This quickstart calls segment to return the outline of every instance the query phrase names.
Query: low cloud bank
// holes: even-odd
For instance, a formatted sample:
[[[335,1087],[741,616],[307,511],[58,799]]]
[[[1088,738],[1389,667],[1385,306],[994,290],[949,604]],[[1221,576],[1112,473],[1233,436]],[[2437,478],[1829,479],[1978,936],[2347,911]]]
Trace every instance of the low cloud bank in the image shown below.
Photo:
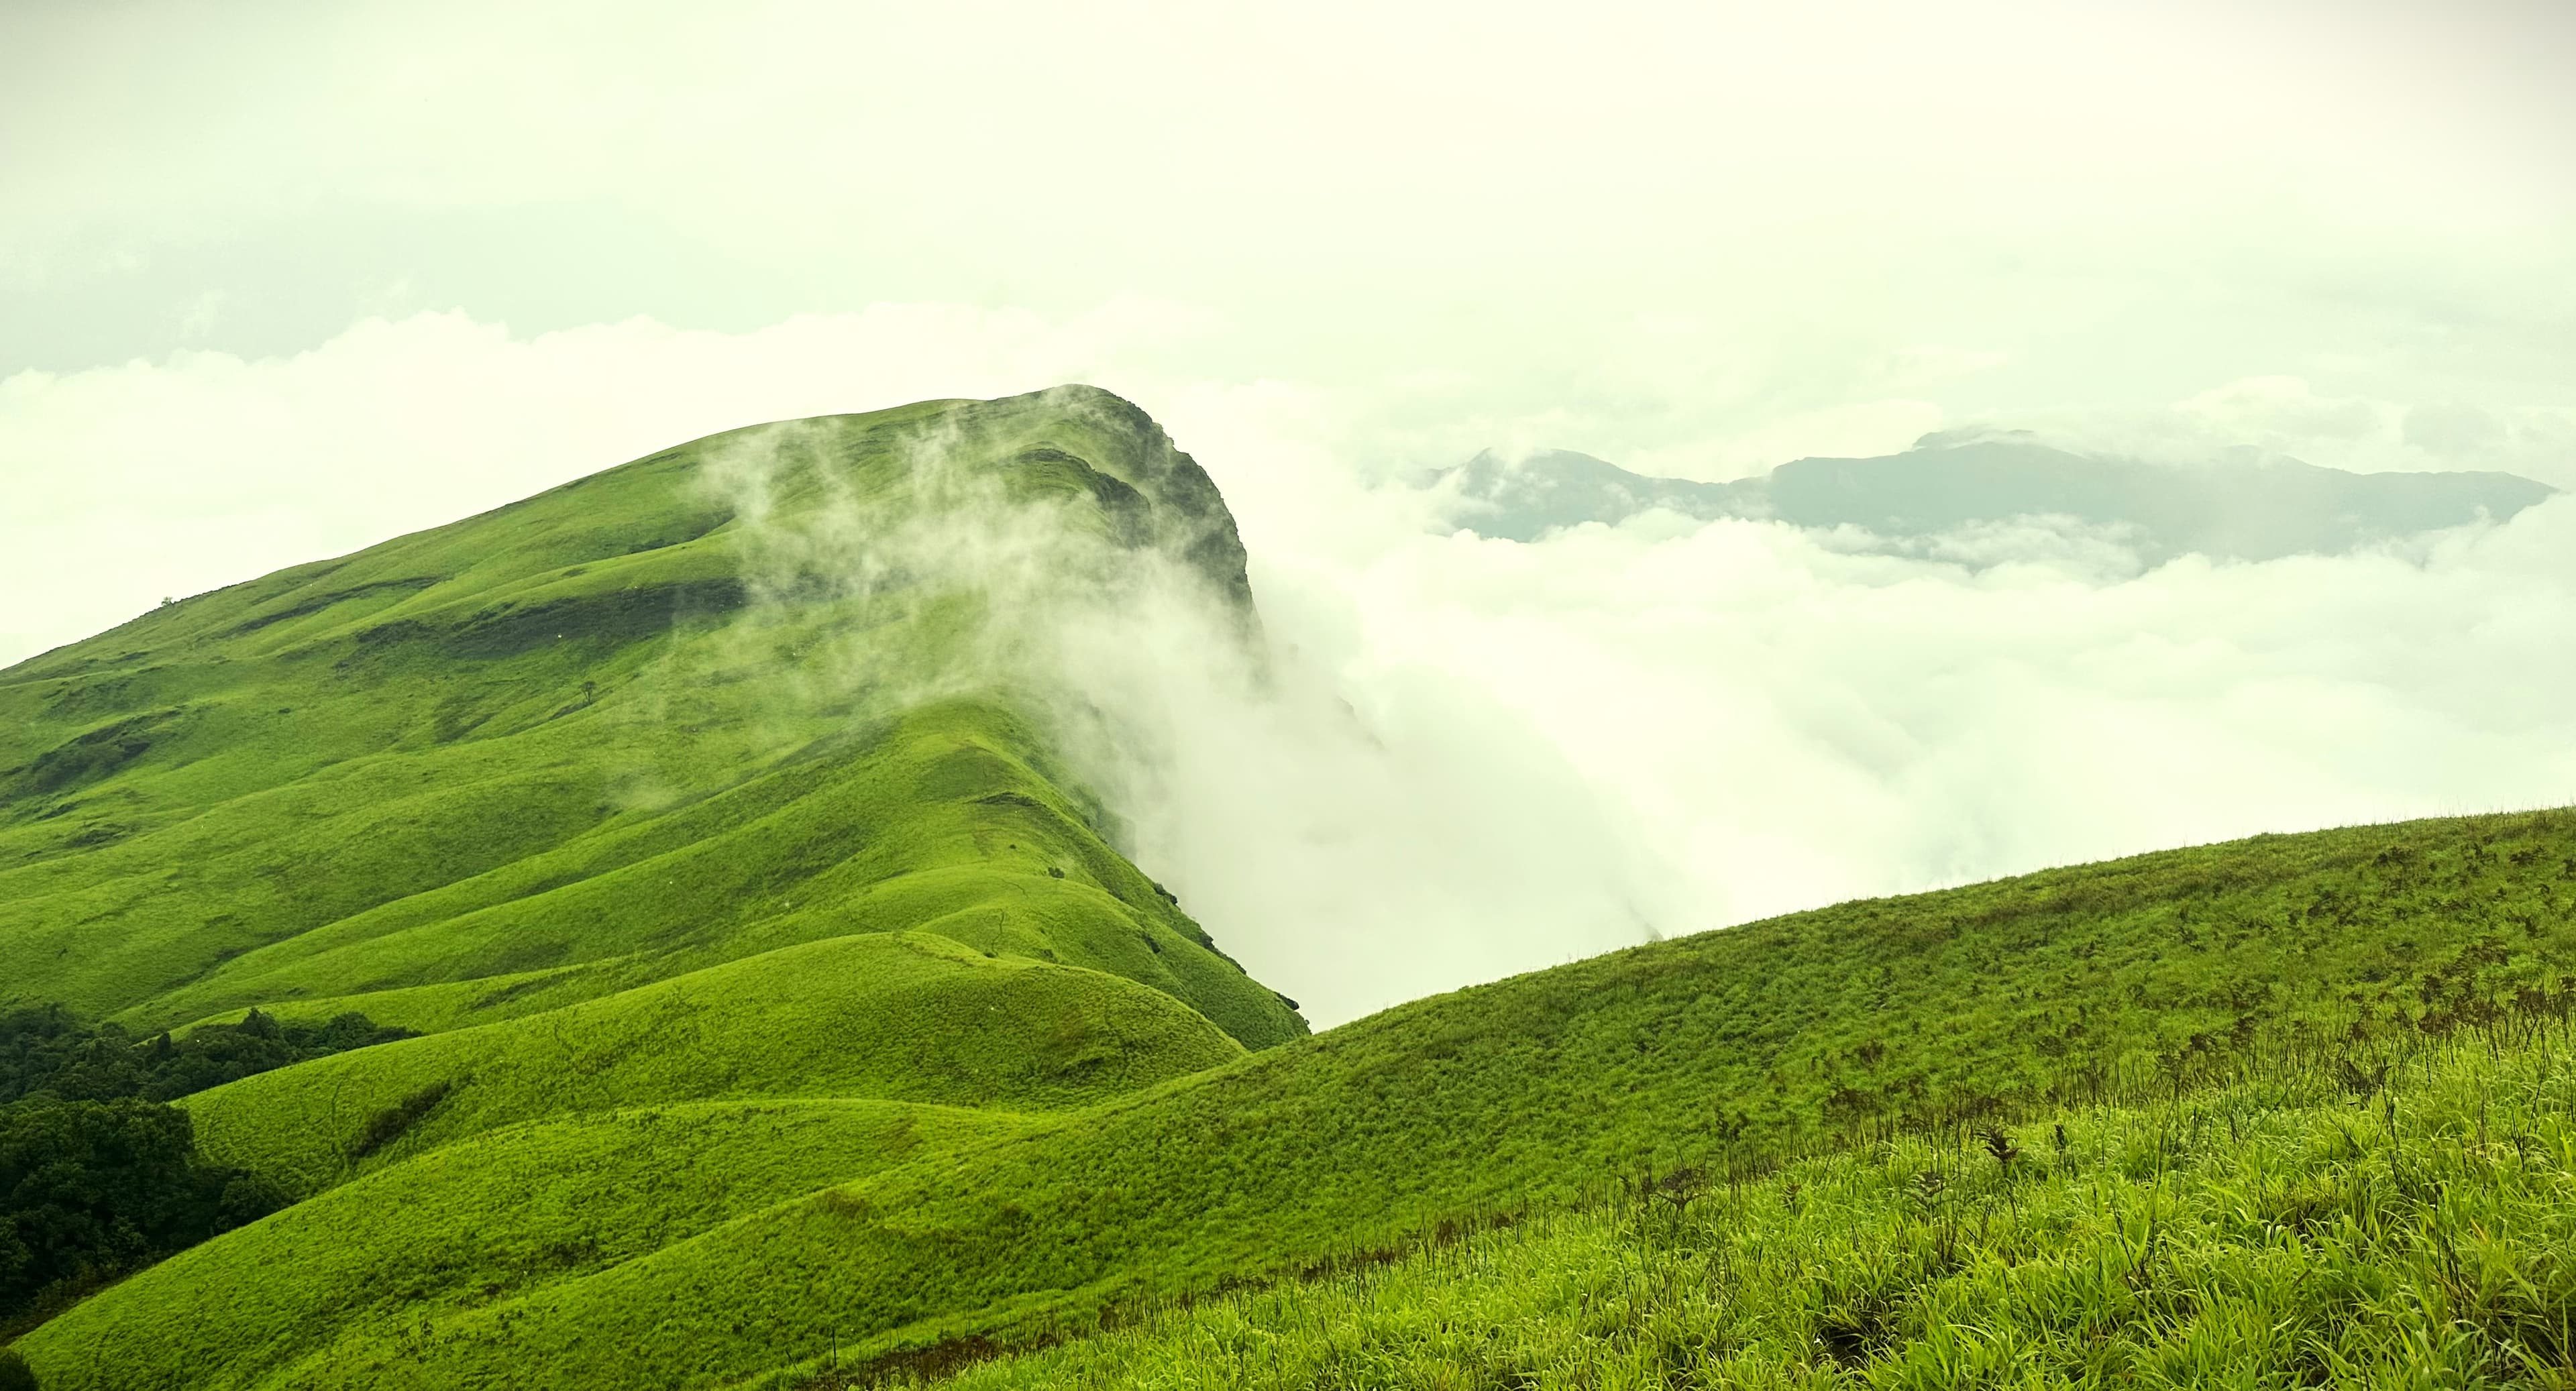
[[[1251,967],[1328,1023],[1415,995],[1622,945],[1813,906],[2244,834],[2576,801],[2576,499],[2556,498],[2513,519],[2362,554],[2223,564],[2192,555],[2149,569],[2113,535],[1995,524],[1950,539],[1948,558],[1893,557],[1844,534],[1654,514],[1533,544],[1403,532],[1416,497],[1351,489],[1327,510],[1340,527],[1256,539],[1254,580],[1287,674],[1276,700],[1246,700],[1169,653],[1157,658],[1168,719],[1154,783],[1124,798],[1139,826],[1138,850]],[[1380,537],[1354,553],[1345,527]]]

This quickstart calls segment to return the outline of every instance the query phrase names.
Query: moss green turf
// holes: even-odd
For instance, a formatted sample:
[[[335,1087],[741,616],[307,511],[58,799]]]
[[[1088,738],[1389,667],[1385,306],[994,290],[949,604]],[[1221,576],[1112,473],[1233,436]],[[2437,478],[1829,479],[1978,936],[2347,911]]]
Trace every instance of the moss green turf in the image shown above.
[[[2563,1020],[2541,1035],[2459,1041],[2396,1067],[2376,1097],[2322,1072],[2246,1077],[2162,1103],[2044,1112],[2002,1132],[2008,1163],[1976,1130],[1935,1131],[1799,1162],[1748,1183],[1667,1184],[1428,1244],[1403,1258],[1155,1313],[1131,1327],[964,1369],[952,1391],[1122,1387],[1286,1391],[1738,1388],[1742,1391],[1995,1387],[2109,1388],[2338,1387],[2359,1391],[2576,1385],[2576,1079]],[[801,1385],[840,1388],[829,1352]]]
[[[518,1121],[637,1105],[750,1097],[867,1098],[1013,1111],[1064,1109],[1201,1070],[1242,1055],[1242,1047],[1174,998],[1104,972],[991,956],[926,931],[833,939],[791,947],[537,1015],[343,1054],[343,1066],[280,1068],[187,1098],[201,1149],[219,1162],[261,1171],[294,1193],[314,1192],[357,1173]],[[396,1139],[357,1154],[370,1122],[416,1095],[437,1097]]]
[[[1137,1302],[1174,1298],[1410,1240],[1448,1220],[1575,1203],[1645,1166],[1708,1168],[1806,1152],[1964,1114],[2012,1114],[2135,1090],[2139,1075],[2185,1074],[2295,1025],[2320,1038],[2473,1025],[2504,1000],[2576,989],[2576,814],[2543,813],[2259,839],[1903,899],[1866,902],[1633,950],[1406,1006],[1328,1033],[1032,1122],[1024,1129],[807,1192],[627,1261],[481,1306],[362,1323],[330,1364],[278,1364],[211,1320],[186,1337],[155,1330],[272,1274],[219,1252],[257,1239],[258,1227],[211,1242],[195,1267],[150,1270],[26,1338],[29,1356],[56,1370],[108,1348],[116,1383],[287,1386],[723,1385],[839,1349],[853,1356],[974,1335],[1010,1338]]]

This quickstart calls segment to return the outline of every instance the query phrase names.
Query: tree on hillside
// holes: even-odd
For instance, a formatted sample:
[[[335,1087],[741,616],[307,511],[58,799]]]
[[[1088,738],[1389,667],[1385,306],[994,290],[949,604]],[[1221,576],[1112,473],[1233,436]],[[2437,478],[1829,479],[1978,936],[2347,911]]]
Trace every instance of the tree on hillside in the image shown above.
[[[30,1101],[0,1109],[0,1331],[54,1298],[79,1293],[162,1255],[282,1207],[283,1195],[263,1179],[205,1162],[194,1150],[190,1117],[176,1108],[128,1097],[110,1101]]]
[[[360,1013],[344,1013],[325,1023],[282,1022],[255,1008],[239,1023],[202,1025],[175,1039],[166,1031],[138,1044],[116,1023],[85,1024],[57,1006],[15,1011],[0,1018],[0,1106],[32,1095],[72,1101],[134,1097],[166,1101],[315,1057],[415,1036],[412,1031],[373,1023]]]
[[[138,1044],[117,1024],[85,1024],[57,1006],[0,1014],[0,1339],[31,1326],[106,1281],[283,1206],[285,1197],[265,1179],[208,1162],[195,1150],[190,1117],[166,1101],[274,1068],[411,1034],[350,1013],[321,1024],[281,1022],[255,1008],[239,1024],[199,1026],[180,1039],[162,1032]],[[6,1365],[0,1363],[0,1391],[8,1391]]]

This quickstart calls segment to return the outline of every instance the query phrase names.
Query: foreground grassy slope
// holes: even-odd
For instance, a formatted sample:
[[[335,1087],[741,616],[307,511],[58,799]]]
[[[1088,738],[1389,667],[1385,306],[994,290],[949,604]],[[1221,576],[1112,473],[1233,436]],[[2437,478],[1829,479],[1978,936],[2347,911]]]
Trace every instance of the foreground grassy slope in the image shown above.
[[[534,1016],[335,1055],[244,1079],[186,1099],[203,1151],[220,1162],[265,1174],[292,1193],[309,1193],[363,1171],[518,1121],[640,1105],[725,1098],[867,1098],[1015,1111],[1069,1108],[1199,1071],[1242,1055],[1241,1047],[1177,999],[1109,974],[983,954],[927,931],[834,939],[776,951]]]
[[[1055,546],[1053,580],[1077,592],[1100,573],[1157,559],[1184,569],[1251,623],[1240,543],[1207,478],[1134,408],[1097,391],[1066,390],[997,402],[944,402],[712,436],[457,524],[187,600],[0,674],[0,1000],[66,1004],[146,1028],[317,999],[418,1028],[452,1028],[549,1007],[795,943],[954,918],[958,935],[1121,975],[1175,995],[1252,1047],[1301,1034],[1293,1008],[1248,979],[1103,837],[1111,828],[1010,699],[994,636],[1017,612],[973,570],[940,570],[940,527],[959,518]]]
[[[629,1260],[776,1202],[898,1162],[966,1147],[1029,1123],[1008,1113],[907,1103],[845,1100],[763,1100],[628,1109],[510,1127],[437,1150],[290,1208],[225,1247],[199,1247],[149,1272],[149,1277],[221,1296],[221,1317],[236,1345],[258,1348],[260,1360],[304,1376],[329,1367],[350,1326],[394,1327],[519,1296]],[[136,1361],[128,1339],[186,1345],[187,1331],[167,1325],[158,1331],[122,1330],[110,1361]],[[227,1384],[223,1364],[183,1360],[185,1385]],[[382,1358],[382,1346],[358,1343],[360,1357]]]
[[[2324,1386],[2374,1388],[2576,1387],[2576,1039],[2562,1013],[2497,1036],[2432,1048],[2357,1086],[2326,1068],[2253,1067],[2229,1083],[2149,1106],[2079,1108],[1989,1130],[1951,1128],[1792,1164],[1747,1183],[1670,1172],[1600,1203],[1466,1235],[1393,1262],[1214,1300],[1047,1351],[970,1367],[943,1383],[955,1391],[1139,1386],[1257,1391],[1407,1386],[1497,1391],[1528,1387],[1882,1388]],[[859,1385],[824,1359],[804,1386]],[[865,1384],[919,1384],[900,1375],[865,1377]]]
[[[29,1356],[62,1385],[447,1386],[482,1384],[717,1386],[840,1347],[876,1351],[970,1335],[1016,1336],[1124,1302],[1187,1293],[1409,1238],[1441,1221],[1574,1202],[1643,1167],[1743,1168],[1956,1116],[2008,1115],[2190,1082],[2254,1039],[2452,1030],[2576,988],[2576,814],[2560,812],[2263,838],[1907,898],[1860,903],[1633,950],[1416,1004],[933,1159],[904,1164],[748,1214],[635,1259],[480,1306],[350,1327],[332,1361],[292,1372],[253,1335],[181,1311],[224,1307],[223,1277],[150,1271],[27,1338]],[[259,1239],[257,1226],[206,1247],[203,1271],[229,1269],[220,1253]]]

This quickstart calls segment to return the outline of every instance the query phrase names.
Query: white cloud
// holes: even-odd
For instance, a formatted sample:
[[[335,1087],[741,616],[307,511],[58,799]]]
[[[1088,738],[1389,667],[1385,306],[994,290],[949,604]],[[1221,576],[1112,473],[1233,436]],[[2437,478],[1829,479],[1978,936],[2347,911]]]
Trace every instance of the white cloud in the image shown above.
[[[2177,464],[2200,465],[2252,451],[2355,472],[2477,470],[2515,473],[2565,489],[2576,489],[2576,408],[2554,403],[2496,399],[2483,406],[2454,399],[2400,400],[2354,392],[2328,393],[2301,376],[2277,374],[2231,380],[2160,407],[2051,406],[1993,412],[1993,422],[2026,429],[2063,446]]]
[[[1443,810],[1370,799],[1345,810],[1404,847],[1437,834],[1401,829],[1419,817],[1496,855],[1507,873],[1452,873],[1440,902],[1378,901],[1379,877],[1311,846],[1201,878],[1200,807],[1176,811],[1171,870],[1268,979],[1322,999],[1329,1017],[1461,972],[1531,967],[1635,933],[1638,918],[1674,934],[1811,905],[2241,834],[2576,800],[2576,717],[2559,696],[2576,684],[2576,500],[2558,499],[2499,529],[2450,536],[2423,559],[2392,554],[2226,566],[2189,558],[2133,579],[2047,558],[1982,569],[1840,552],[1784,527],[1730,522],[1672,535],[1647,522],[1581,529],[1535,547],[1462,538],[1415,538],[1359,563],[1269,555],[1256,576],[1267,605],[1399,758],[1417,757],[1412,787]],[[1263,911],[1271,882],[1349,884],[1332,930],[1385,944],[1368,973],[1344,975],[1287,947],[1316,930]],[[1269,842],[1220,817],[1223,851],[1239,862]],[[1443,719],[1470,711],[1475,735],[1444,742]]]
[[[2176,406],[2177,413],[2208,426],[2212,434],[2342,441],[2387,433],[2387,412],[2375,403],[2353,397],[2332,398],[2321,396],[2303,379],[2286,375],[2243,379],[2187,398]]]

